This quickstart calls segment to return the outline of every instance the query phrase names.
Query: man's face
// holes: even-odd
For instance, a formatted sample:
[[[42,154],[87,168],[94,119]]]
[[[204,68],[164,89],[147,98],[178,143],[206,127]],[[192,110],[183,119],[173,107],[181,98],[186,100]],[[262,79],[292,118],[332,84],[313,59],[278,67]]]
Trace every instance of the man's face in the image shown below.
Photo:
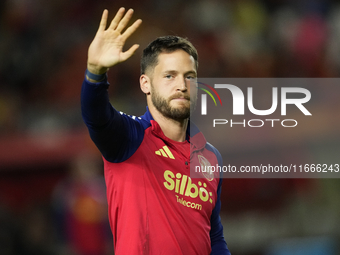
[[[197,94],[196,83],[195,81],[197,76],[194,58],[184,51],[182,50],[178,50],[171,53],[161,53],[158,57],[158,63],[155,67],[151,76],[151,89],[150,93],[152,102],[156,109],[165,117],[177,120],[181,120],[189,118],[190,114],[190,109],[194,109],[196,105]]]

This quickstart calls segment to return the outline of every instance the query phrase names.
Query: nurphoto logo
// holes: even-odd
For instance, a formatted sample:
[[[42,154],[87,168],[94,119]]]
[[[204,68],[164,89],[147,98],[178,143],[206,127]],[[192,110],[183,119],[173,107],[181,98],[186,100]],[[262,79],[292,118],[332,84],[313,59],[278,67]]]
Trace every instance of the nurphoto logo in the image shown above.
[[[209,111],[215,113],[224,111],[224,116],[226,111],[233,116],[244,116],[246,113],[258,116],[268,116],[274,114],[280,114],[280,116],[290,116],[287,112],[288,107],[294,108],[305,116],[312,116],[312,113],[308,110],[306,104],[312,99],[311,92],[307,89],[302,87],[282,86],[270,87],[267,83],[265,87],[266,91],[271,90],[271,96],[266,95],[266,98],[262,95],[256,99],[255,92],[259,87],[256,83],[252,86],[251,82],[247,87],[243,86],[243,91],[239,86],[228,83],[229,80],[217,79],[218,80],[210,79],[209,86],[207,82],[197,82],[197,88],[202,90],[201,97],[201,110],[200,112],[201,116],[210,115]],[[274,118],[258,119],[227,119],[223,116],[220,118],[214,118],[212,121],[212,126],[223,125],[229,124],[231,128],[236,126],[243,127],[262,127],[266,124],[273,127],[277,124],[280,123],[282,127],[296,127],[299,122],[295,119],[282,119]],[[272,104],[263,109],[254,106],[254,102],[263,101],[270,102]],[[209,109],[208,99],[207,95],[209,95],[215,106],[219,108]],[[218,105],[216,98],[219,100],[220,105]],[[232,110],[230,110],[231,103],[232,101]],[[228,104],[221,104],[227,102]],[[265,81],[267,79],[261,79]]]

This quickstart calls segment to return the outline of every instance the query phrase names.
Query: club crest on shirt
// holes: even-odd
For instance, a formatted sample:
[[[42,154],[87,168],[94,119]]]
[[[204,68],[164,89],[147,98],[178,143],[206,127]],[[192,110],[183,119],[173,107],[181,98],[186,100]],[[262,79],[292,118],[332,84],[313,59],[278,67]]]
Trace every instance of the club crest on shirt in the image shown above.
[[[200,155],[198,155],[198,159],[201,166],[201,172],[208,181],[212,181],[214,178],[214,172],[212,172],[212,168],[210,163],[204,156]]]

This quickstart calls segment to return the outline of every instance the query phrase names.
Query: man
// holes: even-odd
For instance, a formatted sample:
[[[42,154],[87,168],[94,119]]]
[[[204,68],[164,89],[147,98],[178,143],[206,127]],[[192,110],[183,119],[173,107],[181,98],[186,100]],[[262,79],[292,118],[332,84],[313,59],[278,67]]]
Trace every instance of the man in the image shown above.
[[[139,45],[133,45],[127,52],[122,51],[125,40],[141,25],[141,20],[137,20],[123,32],[133,13],[131,9],[126,12],[122,7],[106,30],[108,11],[104,10],[98,31],[89,48],[86,76],[82,89],[82,110],[83,118],[89,130],[91,137],[103,155],[110,223],[114,239],[115,254],[170,254],[205,254],[230,254],[223,236],[223,230],[219,216],[220,206],[221,178],[212,176],[197,178],[190,178],[190,164],[221,164],[220,155],[216,149],[206,142],[204,136],[191,124],[191,129],[195,131],[190,134],[189,123],[190,107],[194,107],[195,98],[190,100],[190,82],[196,79],[198,62],[196,50],[188,40],[174,36],[161,37],[152,42],[143,52],[141,67],[140,88],[146,94],[148,109],[142,117],[128,116],[115,110],[109,102],[107,90],[108,86],[106,73],[108,69],[119,63],[128,59],[137,49]],[[196,91],[192,91],[191,95],[196,95]]]

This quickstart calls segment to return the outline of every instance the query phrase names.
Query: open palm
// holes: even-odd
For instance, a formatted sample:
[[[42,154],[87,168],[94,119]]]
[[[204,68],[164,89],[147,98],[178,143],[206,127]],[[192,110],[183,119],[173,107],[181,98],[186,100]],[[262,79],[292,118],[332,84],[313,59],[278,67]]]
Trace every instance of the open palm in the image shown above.
[[[133,45],[131,48],[124,52],[123,51],[123,47],[126,41],[136,30],[140,25],[142,21],[139,19],[137,20],[123,32],[128,23],[131,18],[133,13],[132,9],[128,10],[124,16],[125,8],[120,8],[117,13],[113,20],[111,21],[110,25],[106,30],[108,15],[108,11],[104,10],[98,30],[95,37],[90,46],[88,52],[88,70],[92,73],[96,74],[100,74],[104,73],[111,67],[117,64],[126,60],[133,55],[134,52],[138,49],[139,45],[137,44]]]

